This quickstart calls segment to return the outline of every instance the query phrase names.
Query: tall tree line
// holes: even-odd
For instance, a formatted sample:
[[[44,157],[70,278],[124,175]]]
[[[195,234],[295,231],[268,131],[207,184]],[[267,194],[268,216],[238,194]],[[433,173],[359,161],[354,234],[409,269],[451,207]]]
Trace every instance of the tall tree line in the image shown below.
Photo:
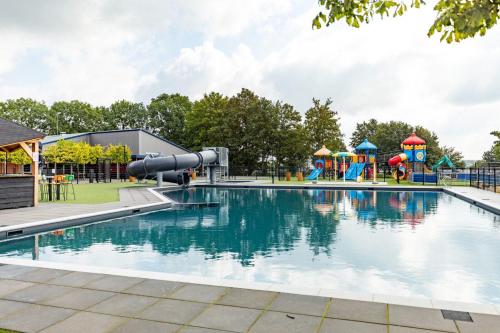
[[[193,102],[186,96],[178,94],[162,94],[152,99],[147,105],[124,100],[117,101],[109,106],[95,106],[78,100],[68,101],[58,101],[49,106],[44,102],[26,98],[22,98],[0,102],[0,117],[8,119],[50,135],[107,130],[142,128],[194,150],[198,150],[205,146],[224,146],[230,148],[230,161],[232,168],[240,168],[242,172],[252,172],[257,169],[266,168],[273,162],[288,168],[302,167],[313,152],[325,144],[332,150],[346,149],[340,127],[338,113],[334,110],[332,101],[328,99],[324,103],[314,98],[312,105],[306,112],[304,117],[291,105],[282,101],[274,101],[259,96],[247,89],[242,89],[238,94],[228,97],[216,92],[212,92]]]

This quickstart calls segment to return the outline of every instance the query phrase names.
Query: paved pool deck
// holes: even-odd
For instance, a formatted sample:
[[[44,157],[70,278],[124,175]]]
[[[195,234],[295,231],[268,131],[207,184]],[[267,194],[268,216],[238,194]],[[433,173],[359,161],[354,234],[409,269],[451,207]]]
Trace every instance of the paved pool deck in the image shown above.
[[[463,333],[476,332],[491,333],[500,331],[500,316],[474,313],[444,313],[439,309],[404,306],[387,303],[367,302],[328,297],[309,296],[277,292],[253,290],[140,278],[11,265],[1,265],[0,270],[0,328],[26,332],[62,333],[71,332],[116,332],[127,333],[182,332],[199,333],[236,332],[291,333],[295,332],[370,333],[430,333],[444,332]],[[445,315],[451,315],[453,319],[446,319]]]

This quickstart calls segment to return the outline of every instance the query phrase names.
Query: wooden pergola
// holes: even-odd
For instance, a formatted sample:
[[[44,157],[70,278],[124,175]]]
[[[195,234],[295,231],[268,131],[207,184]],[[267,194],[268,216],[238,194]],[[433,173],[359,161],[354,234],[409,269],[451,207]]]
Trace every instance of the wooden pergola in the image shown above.
[[[35,207],[38,203],[38,180],[39,142],[46,135],[32,129],[4,119],[0,118],[0,151],[10,153],[20,148],[24,150],[31,159],[31,179],[27,180],[23,180],[15,175],[0,175],[0,208],[13,208],[23,206],[23,196],[26,197],[30,193],[31,197],[25,202],[32,202]],[[33,190],[22,190],[24,185],[29,183]]]

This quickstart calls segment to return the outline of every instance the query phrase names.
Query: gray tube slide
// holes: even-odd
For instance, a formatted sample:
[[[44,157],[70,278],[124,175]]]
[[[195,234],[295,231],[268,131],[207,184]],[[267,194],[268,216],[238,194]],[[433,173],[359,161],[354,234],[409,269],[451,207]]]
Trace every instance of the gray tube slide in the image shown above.
[[[127,171],[129,175],[140,178],[155,178],[158,172],[162,172],[163,176],[163,181],[176,183],[180,185],[185,184],[189,184],[189,178],[187,174],[184,170],[190,168],[196,168],[203,164],[215,163],[219,157],[214,150],[206,150],[198,153],[191,153],[179,155],[173,155],[165,157],[149,158],[129,163],[127,167]]]

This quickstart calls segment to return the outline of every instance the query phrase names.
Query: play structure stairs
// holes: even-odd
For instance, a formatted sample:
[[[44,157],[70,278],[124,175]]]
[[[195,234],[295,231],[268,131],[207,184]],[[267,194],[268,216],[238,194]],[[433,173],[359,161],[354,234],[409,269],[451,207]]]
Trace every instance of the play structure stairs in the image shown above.
[[[345,179],[348,180],[356,180],[358,176],[360,176],[364,168],[365,164],[366,163],[351,163],[348,170],[346,171],[346,175]]]

